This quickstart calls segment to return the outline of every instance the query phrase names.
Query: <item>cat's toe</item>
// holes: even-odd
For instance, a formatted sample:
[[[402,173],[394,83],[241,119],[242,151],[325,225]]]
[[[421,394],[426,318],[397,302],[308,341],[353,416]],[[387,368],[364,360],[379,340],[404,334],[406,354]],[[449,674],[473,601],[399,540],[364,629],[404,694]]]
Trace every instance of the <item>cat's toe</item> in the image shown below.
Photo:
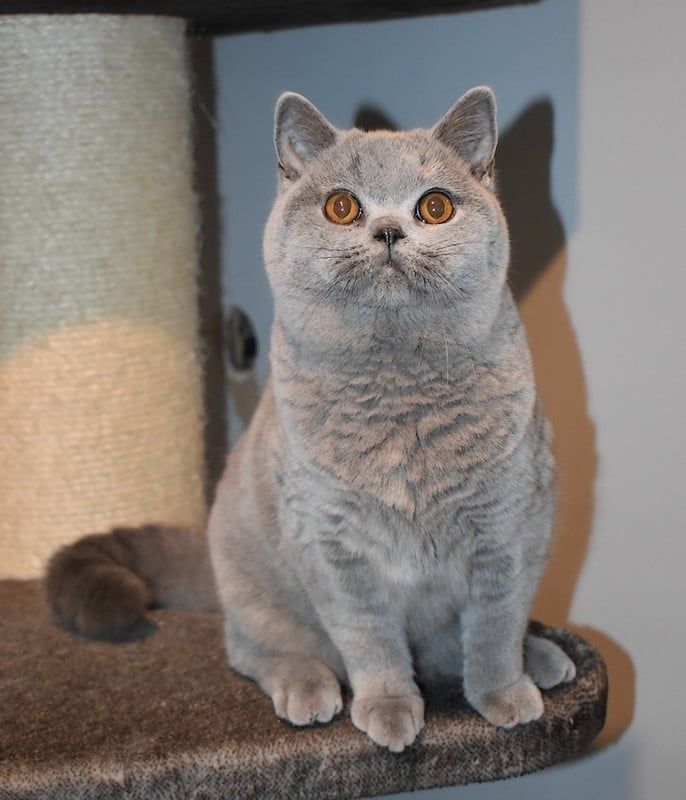
[[[576,667],[574,663],[557,644],[545,638],[529,635],[525,641],[525,670],[540,688],[549,689],[560,684],[572,681],[576,676]]]
[[[354,725],[364,732],[377,744],[387,748],[392,752],[400,752],[407,746],[411,745],[424,725],[424,701],[419,695],[408,695],[406,696],[392,696],[355,698],[351,711],[351,717]]]
[[[337,680],[332,676],[319,677],[315,680],[306,677],[300,678],[295,678],[283,683],[272,695],[272,700],[277,716],[297,726],[305,726],[317,723],[326,723],[331,721],[343,708],[340,686]]]
[[[539,690],[528,675],[523,675],[519,680],[508,686],[498,689],[475,694],[468,698],[473,707],[489,722],[498,727],[509,728],[536,720],[542,716],[544,709],[542,697]]]

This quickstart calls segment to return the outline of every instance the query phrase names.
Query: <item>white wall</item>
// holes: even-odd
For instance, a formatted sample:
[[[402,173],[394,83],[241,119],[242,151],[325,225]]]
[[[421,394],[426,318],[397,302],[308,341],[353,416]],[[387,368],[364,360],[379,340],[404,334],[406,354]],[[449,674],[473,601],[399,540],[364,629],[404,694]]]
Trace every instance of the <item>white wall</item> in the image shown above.
[[[604,742],[617,741],[582,760],[529,777],[496,784],[416,793],[415,798],[603,798],[629,800],[684,797],[686,688],[682,678],[686,654],[682,578],[686,556],[681,498],[686,440],[683,411],[686,382],[683,312],[686,283],[686,254],[677,237],[683,225],[686,123],[683,39],[686,32],[686,7],[678,0],[651,3],[614,0],[545,0],[537,4],[395,22],[325,27],[220,39],[216,48],[225,297],[243,306],[257,324],[264,353],[271,308],[260,258],[261,231],[275,188],[271,135],[272,104],[280,90],[295,89],[309,96],[337,125],[348,126],[361,103],[377,104],[402,127],[430,124],[466,87],[483,82],[494,86],[499,102],[508,202],[513,217],[518,271],[538,275],[521,304],[542,393],[557,434],[563,494],[557,545],[536,609],[543,620],[579,626],[607,657],[611,676],[610,716]],[[553,114],[526,113],[542,97]],[[548,152],[551,123],[553,138],[548,194]],[[259,382],[264,378],[267,363],[260,361]],[[239,426],[232,406],[234,436]],[[538,264],[522,263],[527,254]]]

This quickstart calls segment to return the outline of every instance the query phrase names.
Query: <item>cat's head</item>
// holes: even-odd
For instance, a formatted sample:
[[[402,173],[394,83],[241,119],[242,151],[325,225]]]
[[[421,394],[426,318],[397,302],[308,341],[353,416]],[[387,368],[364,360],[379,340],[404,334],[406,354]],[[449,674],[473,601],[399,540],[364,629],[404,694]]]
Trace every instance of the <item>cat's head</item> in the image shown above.
[[[505,278],[508,259],[507,226],[493,190],[493,163],[497,138],[495,100],[489,88],[478,87],[465,94],[433,128],[403,132],[338,130],[304,97],[290,92],[280,96],[276,107],[275,144],[281,176],[281,189],[269,219],[264,240],[265,258],[278,312],[300,317],[344,309],[347,321],[366,323],[377,316],[409,320],[420,326],[447,315],[468,324],[483,324],[495,312]]]

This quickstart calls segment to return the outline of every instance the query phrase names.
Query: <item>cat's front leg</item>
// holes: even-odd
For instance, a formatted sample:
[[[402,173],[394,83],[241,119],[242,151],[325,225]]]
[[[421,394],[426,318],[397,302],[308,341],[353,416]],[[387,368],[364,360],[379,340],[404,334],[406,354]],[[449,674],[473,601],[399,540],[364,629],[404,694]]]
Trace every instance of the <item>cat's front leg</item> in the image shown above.
[[[536,580],[524,563],[524,547],[521,541],[496,530],[477,550],[472,559],[470,580],[469,603],[461,616],[464,659],[464,689],[466,698],[479,713],[496,726],[508,728],[537,719],[543,714],[544,708],[541,693],[530,676],[524,672],[523,644],[531,601],[536,587]]]
[[[323,564],[323,574],[313,599],[330,637],[342,655],[353,694],[351,717],[353,724],[368,735],[376,743],[398,753],[412,743],[424,725],[424,702],[414,680],[412,660],[403,622],[389,603],[387,595],[369,563],[364,557],[352,553],[337,542],[321,545],[320,551]]]

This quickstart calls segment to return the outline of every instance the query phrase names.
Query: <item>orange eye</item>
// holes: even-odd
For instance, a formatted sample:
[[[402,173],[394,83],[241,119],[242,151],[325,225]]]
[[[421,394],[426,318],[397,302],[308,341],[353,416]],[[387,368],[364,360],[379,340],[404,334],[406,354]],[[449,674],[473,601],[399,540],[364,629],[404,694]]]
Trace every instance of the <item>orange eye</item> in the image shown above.
[[[345,191],[338,191],[331,194],[327,199],[324,209],[325,216],[332,222],[337,224],[346,225],[355,221],[359,216],[361,212],[361,208],[358,200],[352,193]]]
[[[431,191],[421,197],[417,205],[416,213],[419,218],[426,223],[431,224],[437,224],[444,223],[452,217],[454,212],[454,206],[452,201],[448,195],[442,192],[436,191]]]

